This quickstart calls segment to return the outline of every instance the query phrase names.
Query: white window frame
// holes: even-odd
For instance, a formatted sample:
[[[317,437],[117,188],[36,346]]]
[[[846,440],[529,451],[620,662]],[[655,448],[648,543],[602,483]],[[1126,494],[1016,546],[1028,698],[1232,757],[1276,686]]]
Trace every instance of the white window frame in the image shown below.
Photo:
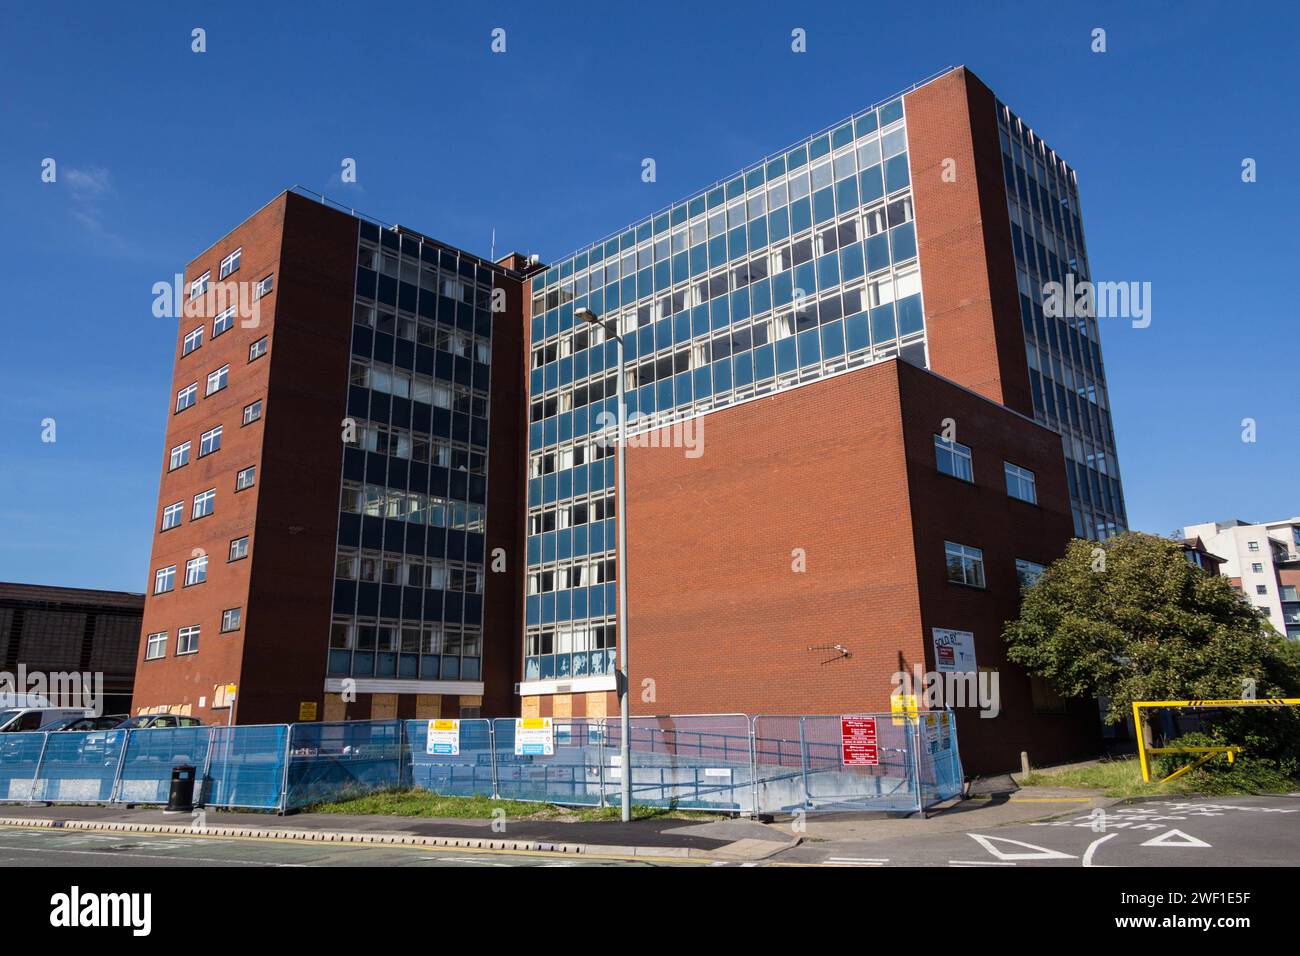
[[[253,291],[253,299],[256,300],[273,291],[273,273],[256,282]]]
[[[205,326],[201,325],[187,334],[183,340],[182,357],[191,353],[199,348],[203,345],[203,334],[205,330]]]
[[[176,566],[172,565],[157,569],[155,573],[154,589],[152,593],[157,594],[168,593],[174,590],[175,586],[175,578]],[[160,587],[164,580],[167,583],[167,587]]]
[[[979,588],[986,588],[987,578],[982,549],[950,541],[944,541],[946,574],[948,582]],[[951,575],[953,557],[961,561],[962,573],[961,580],[954,579]],[[972,573],[976,568],[978,573]]]
[[[145,660],[153,660],[160,659],[165,657],[168,632],[163,631],[149,634],[146,639]]]
[[[1011,462],[1004,461],[1004,474],[1007,492],[1009,496],[1031,504],[1037,504],[1036,481],[1035,473]],[[1018,493],[1027,489],[1027,495]]]
[[[936,433],[934,437],[934,444],[936,459],[936,468],[943,474],[973,484],[973,455],[970,447],[953,440],[946,439]],[[947,455],[952,465],[952,471],[944,471],[940,466],[940,455]],[[965,474],[960,473],[958,462],[965,462]]]
[[[263,336],[249,346],[249,357],[248,361],[251,362],[266,355],[269,350],[269,343],[268,336]]]
[[[258,399],[244,407],[242,415],[242,425],[245,426],[261,419],[262,415],[262,400]],[[250,410],[255,410],[255,414],[250,415]]]
[[[190,459],[190,453],[192,445],[191,441],[187,440],[179,445],[172,448],[169,457],[169,471],[173,471],[188,464]]]
[[[209,396],[227,387],[229,379],[229,366],[228,364],[208,374],[207,379],[205,397]],[[214,381],[219,383],[214,388]]]
[[[194,495],[193,500],[191,521],[213,514],[215,510],[215,499],[216,489],[214,488]],[[200,514],[199,511],[201,501],[208,508]]]
[[[223,430],[223,425],[218,425],[208,431],[201,434],[199,451],[197,457],[201,458],[220,450]]]
[[[164,531],[172,529],[181,525],[183,518],[183,500],[168,505],[163,509],[161,530]]]
[[[201,625],[191,625],[178,629],[176,656],[178,656],[197,653],[201,629]]]
[[[251,465],[237,472],[235,487],[236,492],[244,490],[253,487],[256,482],[256,465]],[[244,476],[248,476],[246,480]]]
[[[191,282],[189,289],[189,300],[192,301],[205,293],[207,289],[210,278],[210,269]]]
[[[247,559],[249,555],[249,535],[244,535],[235,539],[231,539],[228,548],[228,563],[239,560]],[[242,549],[242,553],[236,554],[236,546],[239,542],[243,542]]]
[[[186,565],[184,587],[189,587],[204,583],[207,579],[208,555],[204,554],[187,560]]]
[[[220,633],[229,633],[241,630],[242,626],[242,608],[236,608],[223,609],[220,628]],[[231,615],[233,615],[234,626],[228,626],[228,623],[231,619]]]
[[[242,247],[241,246],[221,260],[219,267],[219,279],[224,279],[239,269],[240,261],[242,257]]]
[[[197,403],[197,381],[177,391],[176,403],[174,412],[177,413],[191,407]]]
[[[213,320],[213,325],[212,338],[214,339],[232,328],[234,324],[236,307],[232,306],[219,313]]]

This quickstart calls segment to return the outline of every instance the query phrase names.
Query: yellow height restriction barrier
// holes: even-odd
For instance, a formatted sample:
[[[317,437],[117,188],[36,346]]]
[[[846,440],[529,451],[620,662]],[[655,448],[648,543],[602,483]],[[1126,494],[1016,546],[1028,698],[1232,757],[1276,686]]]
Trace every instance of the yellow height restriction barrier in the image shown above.
[[[1172,753],[1201,754],[1199,758],[1168,775],[1161,782],[1172,780],[1223,753],[1230,764],[1234,763],[1236,755],[1242,752],[1243,748],[1239,746],[1194,747],[1146,747],[1141,710],[1149,708],[1203,709],[1227,707],[1263,707],[1300,706],[1300,698],[1259,698],[1255,699],[1230,699],[1134,701],[1132,705],[1135,731],[1137,737],[1140,762],[1144,782],[1150,782],[1150,770],[1147,755]]]

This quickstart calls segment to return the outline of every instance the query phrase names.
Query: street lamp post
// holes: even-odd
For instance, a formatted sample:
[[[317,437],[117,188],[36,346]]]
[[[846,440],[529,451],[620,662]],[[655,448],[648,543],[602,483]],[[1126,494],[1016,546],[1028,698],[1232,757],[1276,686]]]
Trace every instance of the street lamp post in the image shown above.
[[[624,341],[616,326],[612,328],[589,308],[581,308],[575,311],[575,318],[593,325],[599,325],[617,343],[617,379],[616,398],[618,413],[616,483],[617,569],[618,613],[617,632],[619,651],[619,671],[616,681],[620,704],[620,768],[621,818],[624,823],[631,821],[630,711],[629,699],[627,606],[626,525],[625,487],[626,483],[626,421],[624,355]]]

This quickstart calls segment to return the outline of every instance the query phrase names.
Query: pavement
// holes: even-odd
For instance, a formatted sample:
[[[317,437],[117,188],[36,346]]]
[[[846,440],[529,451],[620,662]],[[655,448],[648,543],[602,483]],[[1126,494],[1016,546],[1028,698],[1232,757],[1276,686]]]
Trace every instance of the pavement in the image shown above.
[[[933,810],[924,818],[861,814],[798,815],[769,823],[743,819],[700,821],[656,818],[629,823],[393,817],[305,813],[286,816],[210,811],[193,816],[152,809],[93,806],[0,806],[0,865],[148,865],[248,866],[415,865],[567,865],[1070,866],[1293,865],[1300,860],[1300,795],[1125,802],[1069,788],[994,786],[967,800]]]

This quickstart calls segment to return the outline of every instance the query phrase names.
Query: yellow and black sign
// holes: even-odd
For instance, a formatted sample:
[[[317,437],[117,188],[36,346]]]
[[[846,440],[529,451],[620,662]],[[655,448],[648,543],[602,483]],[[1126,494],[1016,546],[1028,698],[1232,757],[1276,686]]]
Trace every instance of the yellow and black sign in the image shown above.
[[[318,717],[318,703],[314,701],[299,702],[298,721],[315,721]]]

